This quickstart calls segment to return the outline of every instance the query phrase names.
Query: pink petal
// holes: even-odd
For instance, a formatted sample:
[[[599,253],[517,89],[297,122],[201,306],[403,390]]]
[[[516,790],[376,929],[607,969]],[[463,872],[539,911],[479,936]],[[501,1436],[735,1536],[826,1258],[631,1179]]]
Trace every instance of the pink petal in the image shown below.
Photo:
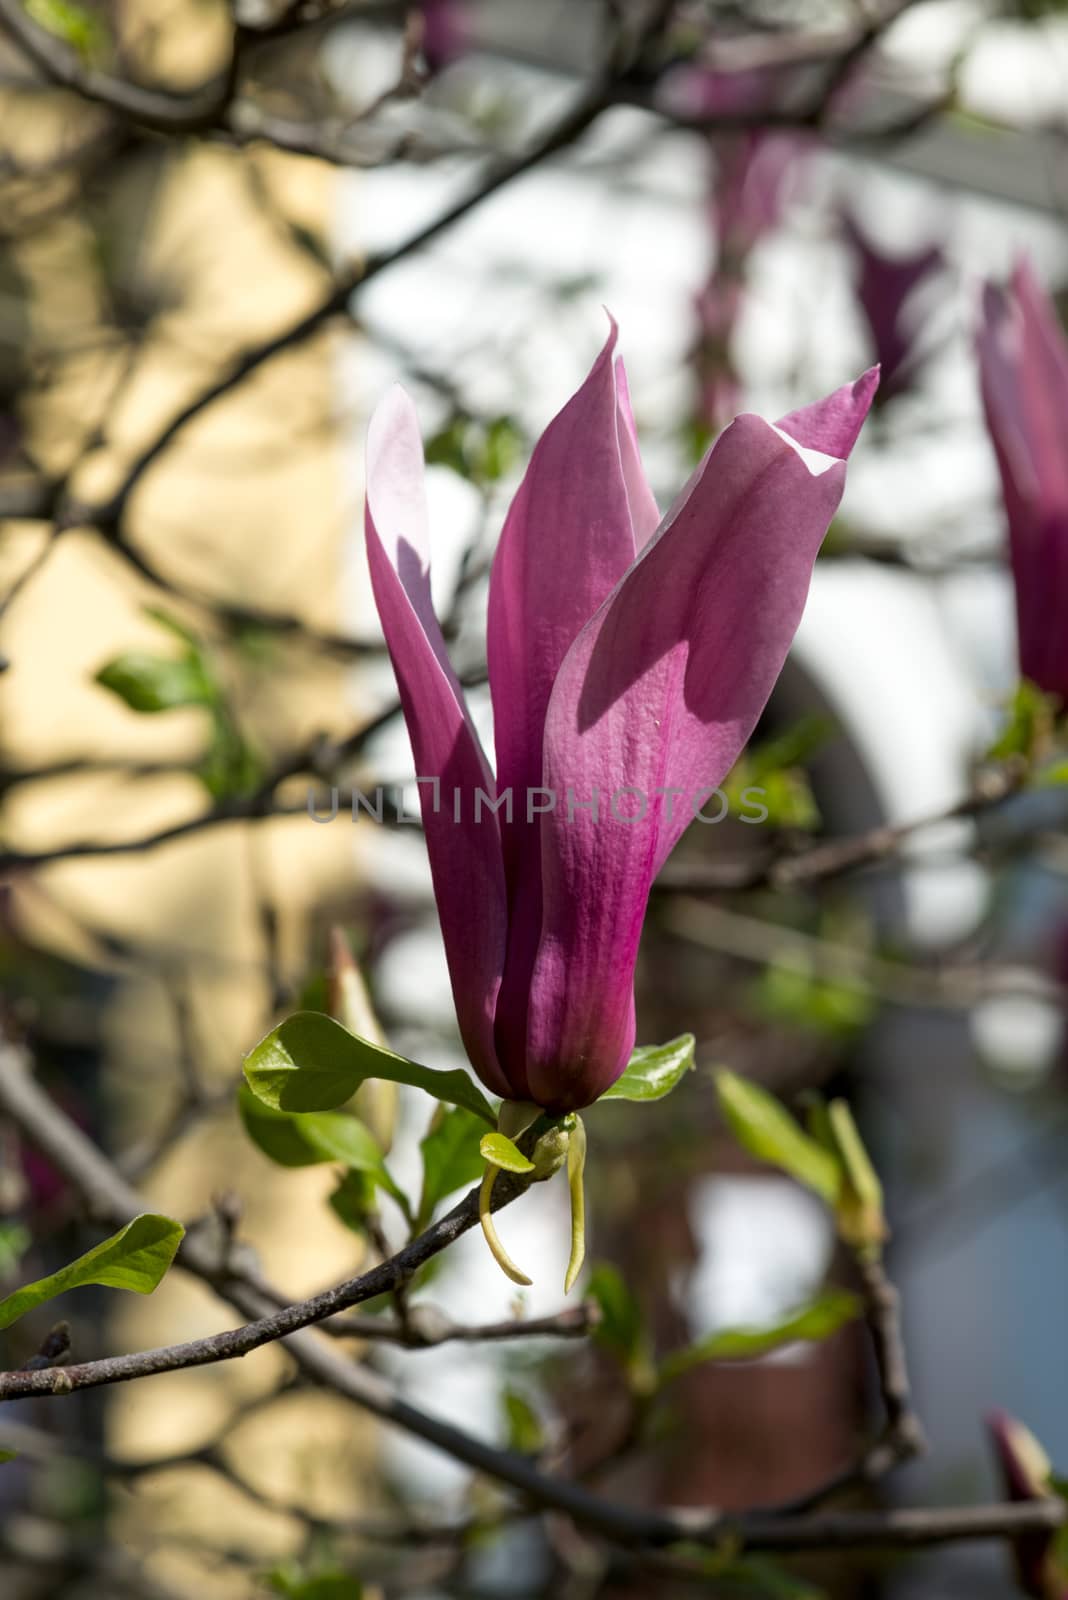
[[[640,550],[656,531],[660,522],[660,513],[641,461],[637,432],[630,401],[628,384],[622,358],[618,358],[615,365],[618,413],[618,426],[622,465],[636,548]]]
[[[506,934],[506,900],[499,828],[490,811],[474,822],[475,790],[494,796],[494,782],[472,723],[433,610],[429,577],[429,546],[422,446],[414,407],[404,391],[395,387],[378,406],[368,430],[366,536],[371,580],[382,628],[393,664],[419,777],[440,778],[437,808],[432,785],[420,785],[421,807],[435,891],[461,1034],[476,1071],[492,1091],[505,1096],[511,1092],[495,1056],[492,1019],[504,961]],[[460,795],[460,820],[454,818],[454,790]]]
[[[1068,423],[1068,349],[1053,308],[1029,266],[1024,261],[1014,273],[1012,295],[988,286],[984,295],[982,323],[977,338],[984,411],[999,467],[1008,522],[1016,599],[1021,671],[1043,688],[1068,700],[1068,634],[1063,621],[1068,599],[1068,447],[1065,430]]]
[[[498,1052],[511,1078],[521,1073],[525,1054],[527,992],[541,924],[539,817],[527,821],[527,794],[542,785],[542,747],[545,716],[555,677],[569,647],[635,557],[637,523],[644,538],[655,510],[640,466],[628,404],[617,396],[615,324],[586,381],[543,433],[508,514],[493,565],[489,592],[488,663],[493,703],[499,792],[514,791],[514,821],[501,823],[510,908],[509,947],[497,1019]]]
[[[878,367],[871,367],[852,384],[843,386],[821,400],[791,413],[779,420],[778,427],[806,448],[816,450],[840,460],[846,460],[853,448],[879,386],[880,372]]]
[[[799,623],[818,549],[842,494],[844,461],[810,454],[818,439],[852,442],[875,386],[870,379],[786,420],[792,439],[755,416],[742,416],[725,431],[662,527],[573,645],[557,677],[545,727],[545,782],[559,793],[557,810],[542,821],[544,920],[530,997],[528,1076],[532,1098],[552,1109],[578,1108],[598,1097],[621,1072],[634,1041],[633,972],[649,889],[660,867],[691,820],[693,799],[715,788],[731,768],[763,710]],[[626,787],[645,799],[644,819],[628,822],[617,818],[640,814],[641,799],[618,794]],[[591,800],[597,790],[599,815],[567,805]]]

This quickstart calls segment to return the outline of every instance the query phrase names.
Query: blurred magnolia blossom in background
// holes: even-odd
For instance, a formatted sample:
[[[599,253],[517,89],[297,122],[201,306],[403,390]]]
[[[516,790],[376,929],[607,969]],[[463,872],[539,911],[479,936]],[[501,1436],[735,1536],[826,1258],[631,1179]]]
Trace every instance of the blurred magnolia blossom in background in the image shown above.
[[[858,264],[857,298],[869,330],[875,355],[880,367],[881,379],[877,404],[881,405],[912,387],[924,355],[925,308],[919,297],[931,281],[946,270],[947,263],[942,249],[935,244],[905,255],[887,254],[871,241],[855,215],[846,212],[841,225]]]
[[[984,292],[982,321],[977,337],[985,415],[998,463],[1008,525],[1016,605],[1020,669],[1028,681],[1068,705],[1068,341],[1051,302],[1027,261],[1019,262],[1008,289],[989,284]]]

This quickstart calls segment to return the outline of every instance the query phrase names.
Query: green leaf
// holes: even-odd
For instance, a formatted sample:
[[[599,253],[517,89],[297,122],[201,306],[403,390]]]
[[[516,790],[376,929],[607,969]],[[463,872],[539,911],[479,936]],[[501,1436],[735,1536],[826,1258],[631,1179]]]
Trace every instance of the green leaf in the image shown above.
[[[487,482],[494,482],[507,475],[520,461],[524,448],[523,435],[515,421],[509,416],[500,416],[490,421],[485,429],[478,477]]]
[[[602,1316],[594,1334],[595,1341],[627,1366],[641,1360],[648,1345],[640,1305],[617,1268],[612,1263],[602,1262],[594,1266],[589,1277],[587,1296],[597,1304]]]
[[[762,974],[753,991],[758,1011],[761,1015],[836,1038],[849,1038],[868,1024],[876,1007],[870,988],[861,977],[849,983],[818,978],[810,971],[796,966],[772,965]]]
[[[148,605],[143,607],[143,614],[194,650],[199,650],[201,646],[200,636],[178,616],[163,607]]]
[[[715,1593],[759,1596],[769,1600],[828,1600],[826,1592],[793,1575],[768,1558],[749,1556],[739,1557],[732,1555],[729,1540],[722,1551],[711,1551],[706,1547],[690,1545],[684,1542],[675,1547],[676,1553],[708,1578],[718,1581]]]
[[[821,750],[828,742],[840,736],[841,730],[833,718],[816,713],[803,717],[775,737],[748,748],[746,754],[751,766],[753,781],[759,782],[773,772],[802,765]]]
[[[753,1359],[796,1341],[820,1342],[862,1313],[862,1302],[855,1294],[831,1288],[804,1305],[789,1312],[776,1323],[761,1327],[741,1326],[721,1330],[664,1360],[659,1371],[660,1384],[667,1384],[696,1366],[709,1362]]]
[[[161,1215],[143,1214],[67,1266],[48,1276],[20,1288],[0,1302],[0,1329],[7,1327],[39,1305],[73,1288],[89,1285],[113,1287],[148,1295],[155,1289],[169,1268],[184,1234],[184,1229],[180,1223]]]
[[[1035,779],[1037,787],[1051,787],[1068,785],[1068,760],[1061,760],[1039,770]]]
[[[4,1464],[17,1458],[18,1452],[14,1450],[4,1448],[0,1448],[0,1464]]]
[[[715,1074],[715,1085],[721,1111],[736,1139],[751,1155],[788,1173],[831,1205],[835,1205],[840,1183],[840,1167],[834,1157],[806,1133],[792,1116],[774,1096],[756,1083],[725,1070]]]
[[[482,1136],[480,1143],[480,1152],[485,1160],[507,1171],[518,1174],[528,1173],[534,1170],[534,1163],[525,1156],[509,1138],[499,1131],[493,1131]]]
[[[1002,732],[986,754],[989,760],[1005,760],[1020,756],[1033,760],[1048,743],[1056,720],[1057,698],[1049,695],[1028,679],[1021,679],[1007,708],[1007,722]]]
[[[345,1173],[330,1196],[328,1203],[339,1221],[351,1231],[365,1237],[368,1218],[375,1212],[376,1184],[373,1178],[364,1172],[351,1170]]]
[[[861,1138],[848,1103],[843,1099],[834,1099],[826,1109],[826,1127],[833,1141],[833,1147],[841,1166],[841,1181],[837,1204],[837,1224],[840,1237],[855,1249],[876,1256],[889,1233],[885,1218],[882,1185]]]
[[[48,32],[62,39],[76,51],[84,60],[88,60],[106,40],[107,34],[100,20],[90,11],[67,0],[27,0],[25,10],[30,17]]]
[[[158,656],[142,651],[128,651],[116,657],[97,672],[95,681],[116,695],[131,709],[139,713],[152,714],[187,706],[209,706],[215,703],[216,691],[197,653],[178,658]]]
[[[363,1588],[357,1579],[341,1572],[322,1573],[312,1577],[302,1576],[290,1570],[280,1568],[269,1574],[267,1581],[273,1591],[289,1600],[362,1600]]]
[[[614,1099],[635,1102],[651,1102],[662,1099],[674,1089],[695,1063],[695,1037],[691,1034],[684,1034],[660,1046],[646,1046],[635,1049],[621,1077],[601,1096],[600,1100]]]
[[[6,1279],[12,1276],[19,1262],[29,1249],[32,1242],[30,1231],[22,1223],[6,1220],[0,1222],[0,1279]]]
[[[445,466],[459,475],[477,484],[493,483],[509,473],[522,457],[524,446],[523,435],[513,418],[504,415],[482,422],[459,412],[436,434],[426,442],[425,453],[426,464]]]
[[[419,1145],[423,1161],[423,1183],[417,1219],[422,1226],[429,1221],[439,1203],[456,1190],[478,1183],[482,1176],[484,1164],[480,1149],[480,1140],[485,1126],[482,1120],[463,1108],[439,1106],[432,1119],[430,1129]]]
[[[212,736],[210,745],[195,769],[208,792],[217,800],[249,797],[262,785],[265,774],[264,762],[239,729],[229,711],[220,702],[212,705]]]
[[[245,1085],[238,1089],[238,1109],[245,1130],[252,1142],[271,1160],[284,1167],[297,1168],[321,1163],[325,1158],[301,1133],[300,1120],[296,1115],[274,1110],[256,1097]]]
[[[279,1165],[291,1168],[336,1161],[351,1171],[364,1173],[394,1198],[408,1212],[407,1198],[397,1185],[385,1165],[381,1150],[371,1133],[359,1119],[343,1112],[290,1113],[277,1111],[259,1101],[243,1086],[239,1091],[239,1109],[246,1131],[262,1152]]]
[[[463,1070],[437,1071],[420,1065],[349,1033],[342,1025],[319,1012],[297,1012],[273,1030],[245,1057],[244,1070],[249,1086],[264,1103],[283,1111],[325,1111],[345,1103],[368,1078],[380,1078],[421,1088],[440,1101],[463,1107],[495,1127],[496,1115],[476,1085]]]
[[[501,1403],[507,1430],[506,1441],[509,1449],[525,1455],[536,1455],[544,1446],[545,1441],[544,1430],[540,1419],[528,1399],[517,1390],[506,1388],[501,1395]]]

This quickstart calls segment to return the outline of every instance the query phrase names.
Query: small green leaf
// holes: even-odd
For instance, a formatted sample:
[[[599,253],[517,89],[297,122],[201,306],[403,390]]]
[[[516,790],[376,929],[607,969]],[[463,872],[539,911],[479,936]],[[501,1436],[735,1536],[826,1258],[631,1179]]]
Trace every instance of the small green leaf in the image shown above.
[[[695,1063],[695,1037],[691,1034],[684,1034],[662,1045],[639,1047],[633,1053],[621,1077],[601,1096],[599,1100],[625,1100],[633,1102],[650,1102],[662,1099],[674,1089]]]
[[[504,414],[484,423],[462,413],[456,413],[441,430],[426,442],[425,457],[428,465],[445,466],[461,476],[481,486],[495,482],[511,471],[523,454],[523,436],[514,419]]]
[[[1035,780],[1036,786],[1042,788],[1068,785],[1068,760],[1060,760],[1040,769],[1036,775]]]
[[[1005,727],[987,753],[989,760],[1006,760],[1020,756],[1030,760],[1035,758],[1049,742],[1056,721],[1057,700],[1028,679],[1021,679],[1007,708],[1008,717]]]
[[[762,1600],[829,1600],[826,1592],[789,1573],[768,1558],[751,1556],[738,1557],[733,1554],[729,1542],[723,1551],[712,1552],[707,1547],[693,1546],[683,1543],[675,1547],[679,1556],[684,1557],[688,1565],[697,1568],[708,1578],[717,1580],[717,1591],[725,1595],[762,1597]]]
[[[755,985],[753,996],[760,1015],[835,1038],[850,1038],[870,1022],[875,1006],[872,992],[862,977],[850,982],[838,982],[818,977],[803,967],[774,964],[767,968]]]
[[[850,1107],[844,1099],[834,1099],[827,1108],[827,1124],[841,1167],[841,1184],[837,1204],[837,1224],[840,1237],[853,1248],[870,1255],[877,1255],[889,1233],[885,1218],[882,1186],[855,1124]]]
[[[199,650],[201,646],[200,636],[177,615],[163,607],[148,605],[143,607],[143,614],[194,650]]]
[[[19,1222],[6,1220],[0,1222],[0,1279],[6,1279],[12,1276],[19,1262],[31,1247],[32,1239],[29,1229]]]
[[[141,651],[128,651],[116,657],[97,672],[95,681],[121,699],[130,709],[140,713],[152,714],[187,706],[210,706],[216,701],[216,691],[198,654],[193,653],[181,658],[162,657]]]
[[[407,1213],[408,1201],[386,1168],[381,1150],[370,1131],[355,1117],[343,1112],[290,1113],[277,1111],[259,1102],[243,1087],[239,1091],[239,1109],[247,1132],[263,1153],[278,1164],[289,1168],[335,1161],[352,1171],[364,1173],[394,1198]]]
[[[0,1328],[5,1328],[39,1305],[73,1288],[89,1285],[99,1285],[148,1294],[155,1289],[169,1268],[184,1234],[184,1229],[180,1223],[161,1215],[143,1214],[67,1266],[48,1276],[20,1288],[0,1302]]]
[[[241,732],[228,709],[220,702],[212,706],[212,737],[208,749],[196,766],[195,771],[207,790],[216,800],[242,798],[254,794],[262,783],[265,773],[264,762]]]
[[[774,1324],[761,1327],[739,1327],[724,1329],[665,1359],[661,1365],[659,1375],[661,1385],[670,1382],[696,1366],[709,1362],[754,1359],[781,1347],[799,1341],[820,1342],[862,1313],[862,1303],[857,1296],[844,1290],[830,1289],[802,1306],[791,1311]]]
[[[18,1452],[14,1450],[4,1448],[0,1448],[0,1464],[4,1464],[17,1458]]]
[[[760,1085],[722,1069],[714,1077],[721,1111],[736,1139],[751,1155],[788,1173],[833,1206],[837,1198],[840,1182],[840,1167],[834,1157],[806,1133],[780,1102]]]
[[[267,1581],[272,1591],[288,1600],[361,1600],[364,1592],[361,1584],[356,1578],[341,1572],[329,1572],[309,1577],[291,1569],[280,1568],[268,1575]]]
[[[375,1212],[376,1187],[375,1180],[366,1173],[352,1170],[345,1173],[330,1196],[328,1202],[338,1220],[351,1231],[365,1237],[368,1218]]]
[[[758,782],[775,771],[801,766],[815,755],[830,741],[840,736],[841,730],[833,718],[816,713],[803,717],[775,737],[748,748],[746,755],[751,764],[753,781]]]
[[[483,1135],[480,1142],[480,1152],[484,1159],[496,1166],[512,1173],[521,1174],[534,1171],[534,1163],[525,1156],[511,1140],[497,1130]]]
[[[368,1078],[380,1078],[421,1088],[440,1101],[463,1107],[495,1127],[497,1118],[485,1097],[465,1072],[431,1070],[349,1033],[342,1025],[322,1013],[297,1012],[273,1030],[245,1057],[244,1070],[249,1086],[264,1103],[283,1111],[325,1111],[344,1104]]]
[[[325,1157],[302,1134],[298,1117],[292,1114],[274,1110],[256,1097],[245,1085],[238,1089],[238,1108],[246,1133],[261,1152],[278,1165],[291,1168],[297,1168],[321,1163]]]
[[[648,1340],[639,1303],[617,1268],[612,1263],[602,1262],[594,1266],[590,1274],[586,1296],[596,1303],[601,1313],[601,1319],[594,1333],[595,1341],[629,1368],[643,1363],[647,1358]]]
[[[480,1149],[480,1140],[485,1126],[482,1120],[463,1108],[439,1105],[432,1119],[430,1129],[419,1145],[423,1161],[423,1183],[418,1212],[418,1220],[422,1226],[429,1221],[439,1203],[458,1189],[475,1184],[481,1179],[484,1164]]]
[[[70,0],[28,0],[25,8],[28,15],[48,32],[62,39],[86,61],[106,42],[107,34],[99,18],[90,11]]]
[[[501,1395],[501,1403],[507,1430],[507,1444],[509,1449],[525,1455],[536,1455],[544,1447],[545,1439],[542,1423],[528,1399],[516,1389],[506,1388]]]

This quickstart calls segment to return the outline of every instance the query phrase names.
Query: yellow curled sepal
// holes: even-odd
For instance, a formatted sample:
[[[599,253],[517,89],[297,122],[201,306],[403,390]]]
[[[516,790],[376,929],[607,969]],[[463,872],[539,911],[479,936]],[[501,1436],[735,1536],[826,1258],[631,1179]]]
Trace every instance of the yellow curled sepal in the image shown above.
[[[533,1281],[510,1257],[498,1235],[492,1216],[492,1195],[497,1176],[502,1169],[537,1182],[547,1181],[566,1164],[571,1203],[571,1248],[565,1279],[565,1293],[571,1291],[585,1258],[585,1209],[583,1179],[586,1151],[586,1133],[580,1118],[574,1112],[549,1123],[536,1141],[530,1159],[513,1142],[543,1115],[539,1107],[526,1102],[504,1102],[498,1115],[498,1129],[484,1134],[479,1149],[487,1164],[479,1192],[479,1219],[487,1246],[509,1280],[526,1287]]]
[[[520,1286],[529,1286],[533,1281],[512,1260],[499,1237],[492,1216],[492,1191],[499,1172],[504,1169],[520,1175],[535,1172],[535,1163],[522,1154],[513,1141],[531,1126],[542,1113],[534,1103],[504,1101],[498,1114],[498,1130],[484,1135],[480,1142],[480,1150],[487,1163],[479,1191],[479,1220],[486,1243],[497,1264],[509,1279]]]
[[[571,1248],[564,1284],[565,1294],[569,1293],[579,1275],[585,1256],[585,1203],[583,1178],[587,1143],[584,1125],[578,1114],[573,1114],[569,1131],[566,1160],[571,1207]]]

